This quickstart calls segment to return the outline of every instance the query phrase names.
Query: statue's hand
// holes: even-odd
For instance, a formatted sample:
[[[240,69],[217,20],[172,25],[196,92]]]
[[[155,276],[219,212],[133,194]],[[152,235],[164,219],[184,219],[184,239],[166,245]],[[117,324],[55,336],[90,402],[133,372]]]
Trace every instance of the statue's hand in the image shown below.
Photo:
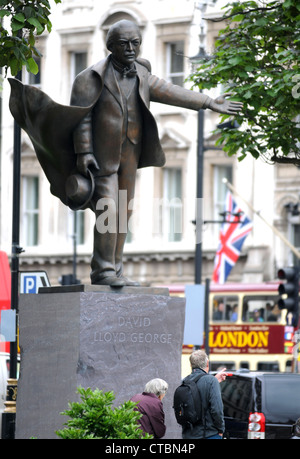
[[[243,103],[234,101],[227,100],[226,97],[228,97],[232,95],[232,93],[227,93],[220,96],[213,100],[209,103],[209,108],[214,111],[225,114],[234,115],[241,111],[243,107]]]
[[[77,163],[76,163],[78,171],[85,176],[89,175],[88,174],[88,169],[92,169],[94,168],[99,171],[99,167],[97,162],[93,154],[91,153],[83,153],[77,155]]]

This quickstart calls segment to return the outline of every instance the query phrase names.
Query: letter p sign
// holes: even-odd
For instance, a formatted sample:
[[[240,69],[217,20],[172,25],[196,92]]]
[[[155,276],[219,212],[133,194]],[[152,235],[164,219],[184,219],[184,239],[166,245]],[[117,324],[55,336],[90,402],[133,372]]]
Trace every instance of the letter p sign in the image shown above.
[[[23,280],[24,284],[23,289],[24,287],[24,293],[36,293],[36,278],[37,277],[28,275],[29,276],[24,276]]]
[[[50,286],[50,283],[47,275],[46,272],[40,271],[36,271],[38,272],[21,272],[20,275],[20,293],[36,294],[39,292],[39,288],[42,287],[46,287]]]

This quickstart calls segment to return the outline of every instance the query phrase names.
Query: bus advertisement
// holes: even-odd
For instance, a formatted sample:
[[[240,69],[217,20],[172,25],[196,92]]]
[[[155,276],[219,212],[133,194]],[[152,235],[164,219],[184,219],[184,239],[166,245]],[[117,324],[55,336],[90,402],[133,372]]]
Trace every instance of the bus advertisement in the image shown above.
[[[292,371],[294,342],[293,341],[294,328],[287,323],[286,311],[278,309],[278,281],[269,283],[249,284],[210,284],[209,301],[209,335],[208,339],[209,347],[210,370],[214,371],[225,366],[229,370],[237,370],[243,368],[253,371]],[[182,372],[183,376],[190,374],[189,355],[194,348],[193,343],[183,346],[182,365]],[[185,296],[185,286],[169,285],[170,295]]]

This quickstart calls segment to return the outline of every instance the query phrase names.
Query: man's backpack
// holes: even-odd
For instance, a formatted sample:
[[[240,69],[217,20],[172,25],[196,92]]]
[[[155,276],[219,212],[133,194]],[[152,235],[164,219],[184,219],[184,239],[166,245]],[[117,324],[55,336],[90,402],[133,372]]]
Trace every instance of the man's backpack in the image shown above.
[[[201,399],[201,395],[197,386],[197,382],[201,377],[206,375],[206,373],[197,376],[196,378],[192,378],[189,376],[182,381],[181,385],[177,387],[174,393],[173,403],[173,407],[175,414],[176,419],[179,424],[183,426],[189,424],[193,425],[203,420],[203,407]]]

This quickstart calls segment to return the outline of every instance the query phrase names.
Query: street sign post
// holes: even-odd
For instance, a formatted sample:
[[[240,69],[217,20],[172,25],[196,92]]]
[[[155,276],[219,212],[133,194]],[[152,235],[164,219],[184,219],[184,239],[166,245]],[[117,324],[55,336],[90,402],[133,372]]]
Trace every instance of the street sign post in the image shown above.
[[[205,288],[203,285],[195,284],[197,285],[188,285],[185,287],[186,307],[185,325],[184,332],[184,339],[183,344],[191,344],[201,346],[203,343],[204,319],[205,290]]]

